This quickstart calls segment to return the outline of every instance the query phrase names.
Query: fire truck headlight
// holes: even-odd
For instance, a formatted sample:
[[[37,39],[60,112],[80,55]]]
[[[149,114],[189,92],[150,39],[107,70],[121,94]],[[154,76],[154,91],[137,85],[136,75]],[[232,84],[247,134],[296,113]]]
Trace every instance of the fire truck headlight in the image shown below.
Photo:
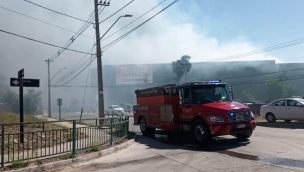
[[[223,123],[224,122],[224,118],[220,116],[216,115],[211,115],[208,117],[209,121],[209,122],[214,123]]]
[[[228,112],[228,117],[229,121],[235,121],[235,117],[236,113],[232,112]]]

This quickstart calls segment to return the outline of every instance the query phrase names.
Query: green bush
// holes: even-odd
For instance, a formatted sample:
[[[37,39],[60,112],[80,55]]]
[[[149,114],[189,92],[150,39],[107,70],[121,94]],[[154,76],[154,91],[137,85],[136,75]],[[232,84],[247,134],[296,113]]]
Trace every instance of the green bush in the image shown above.
[[[16,160],[12,162],[12,167],[15,168],[20,168],[27,167],[29,165],[29,161],[27,160]]]

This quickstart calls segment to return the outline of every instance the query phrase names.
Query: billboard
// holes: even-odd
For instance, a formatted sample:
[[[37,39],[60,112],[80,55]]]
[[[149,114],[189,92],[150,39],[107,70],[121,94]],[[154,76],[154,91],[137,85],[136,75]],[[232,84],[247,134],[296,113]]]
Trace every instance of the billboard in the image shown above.
[[[116,84],[119,85],[123,85],[142,84],[148,84],[153,82],[153,75],[152,66],[150,65],[119,65],[117,66],[116,67]]]

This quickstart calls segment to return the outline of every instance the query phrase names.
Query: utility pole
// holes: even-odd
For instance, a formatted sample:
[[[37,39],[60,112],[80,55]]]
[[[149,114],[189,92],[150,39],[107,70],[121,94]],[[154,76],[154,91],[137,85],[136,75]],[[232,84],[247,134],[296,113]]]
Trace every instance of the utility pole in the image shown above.
[[[51,84],[50,81],[51,83],[50,78],[50,62],[51,64],[52,60],[48,59],[46,60],[45,60],[48,66],[48,117],[51,117],[51,90],[50,86],[51,88]]]
[[[99,24],[98,9],[98,5],[109,6],[109,1],[107,4],[104,0],[104,3],[98,3],[98,0],[94,0],[95,17],[95,21],[96,39],[96,48],[97,64],[97,68],[98,86],[98,98],[99,116],[100,118],[104,118],[105,117],[104,112],[104,98],[103,85],[103,81],[102,62],[102,55],[100,43],[100,35]]]

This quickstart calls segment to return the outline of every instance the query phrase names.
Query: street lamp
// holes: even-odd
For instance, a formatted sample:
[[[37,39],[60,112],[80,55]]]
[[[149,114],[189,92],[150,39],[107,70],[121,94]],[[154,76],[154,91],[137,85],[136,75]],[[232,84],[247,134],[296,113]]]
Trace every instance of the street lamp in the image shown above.
[[[124,14],[126,15],[119,16],[116,20],[108,29],[100,38],[101,41],[102,39],[109,31],[118,21],[119,20],[123,17],[132,17],[132,15],[128,14]]]

